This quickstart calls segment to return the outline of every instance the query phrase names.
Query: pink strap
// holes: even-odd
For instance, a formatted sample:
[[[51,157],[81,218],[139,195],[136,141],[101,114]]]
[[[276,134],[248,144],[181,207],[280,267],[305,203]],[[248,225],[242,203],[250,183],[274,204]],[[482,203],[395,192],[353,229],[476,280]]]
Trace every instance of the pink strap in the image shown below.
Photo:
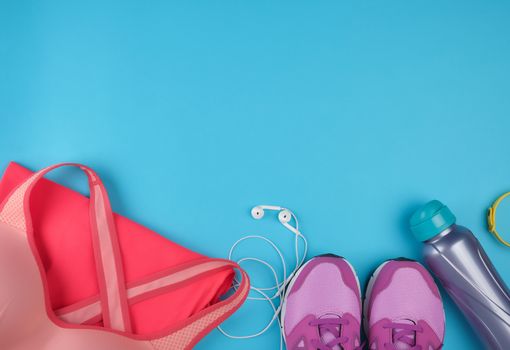
[[[227,299],[205,309],[183,322],[173,329],[168,331],[169,335],[151,340],[151,343],[155,350],[189,350],[212,329],[216,327],[240,307],[248,295],[249,289],[249,279],[245,272],[236,264],[231,261],[220,259],[202,259],[173,268],[166,273],[152,276],[144,281],[134,283],[128,286],[128,295],[131,303],[136,303],[136,299],[154,296],[153,292],[164,293],[170,288],[177,288],[209,273],[213,273],[222,269],[238,269],[242,276],[241,284],[233,295]],[[57,310],[56,314],[62,319],[73,323],[92,324],[100,321],[99,315],[100,307],[98,299],[94,298]]]
[[[127,284],[127,290],[128,302],[132,305],[142,301],[184,286],[208,275],[216,273],[219,271],[232,270],[233,267],[230,261],[222,259],[211,259],[207,258],[189,262],[149,276],[137,282]],[[100,319],[101,313],[99,298],[95,296],[86,300],[65,307],[55,311],[56,316],[69,323],[76,324],[83,324]]]
[[[31,192],[38,180],[51,170],[64,166],[75,166],[84,171],[88,177],[90,190],[90,215],[93,245],[103,318],[105,327],[121,331],[130,332],[131,328],[124,275],[118,238],[108,197],[104,186],[99,178],[93,170],[83,165],[72,163],[62,163],[45,168],[34,174],[14,190],[4,202],[0,212],[0,221],[17,228],[28,235],[33,234],[29,202]]]

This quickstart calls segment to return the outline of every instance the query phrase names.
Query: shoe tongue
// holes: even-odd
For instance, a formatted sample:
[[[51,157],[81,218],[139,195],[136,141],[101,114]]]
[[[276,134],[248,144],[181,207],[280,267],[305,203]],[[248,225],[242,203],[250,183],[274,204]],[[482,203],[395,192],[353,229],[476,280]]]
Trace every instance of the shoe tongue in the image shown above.
[[[319,330],[318,331],[322,341],[325,344],[339,337],[340,337],[341,328],[339,323],[338,325],[327,328],[323,326],[319,326]],[[331,319],[338,318],[340,321],[341,317],[339,315],[333,314],[325,314],[321,316],[320,315],[319,319]],[[339,346],[341,345],[337,345],[333,347],[332,346],[332,350],[339,350],[343,349]],[[334,327],[334,332],[332,332],[332,327]]]
[[[394,341],[394,346],[396,350],[407,350],[411,349],[414,345],[410,345],[407,343],[399,340],[395,340],[397,341]],[[415,325],[416,323],[411,320],[407,319],[401,319],[394,322],[400,324],[404,324]],[[412,341],[413,344],[417,343],[416,342],[416,333],[414,333],[414,335],[409,334],[411,335],[403,336],[406,338]],[[392,338],[395,339],[395,334],[401,331],[398,327],[392,330]]]

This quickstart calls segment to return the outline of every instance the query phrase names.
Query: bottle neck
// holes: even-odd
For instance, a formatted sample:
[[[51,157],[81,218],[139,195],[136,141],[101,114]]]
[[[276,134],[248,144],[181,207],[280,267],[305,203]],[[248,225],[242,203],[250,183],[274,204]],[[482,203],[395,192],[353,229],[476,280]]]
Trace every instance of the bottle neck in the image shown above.
[[[449,227],[442,231],[440,233],[428,240],[424,241],[424,243],[432,244],[438,241],[453,231],[456,225],[455,224],[450,226]]]

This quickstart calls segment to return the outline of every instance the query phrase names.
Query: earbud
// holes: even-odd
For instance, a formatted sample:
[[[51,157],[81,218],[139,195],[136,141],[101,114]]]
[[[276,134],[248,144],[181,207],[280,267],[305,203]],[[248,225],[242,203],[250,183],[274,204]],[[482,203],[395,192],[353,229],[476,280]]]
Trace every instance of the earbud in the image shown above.
[[[264,217],[264,211],[262,207],[260,206],[256,206],[252,208],[251,213],[251,214],[253,218],[258,220]]]
[[[279,221],[283,224],[290,222],[292,216],[289,210],[285,209],[284,209],[279,212],[278,217]]]

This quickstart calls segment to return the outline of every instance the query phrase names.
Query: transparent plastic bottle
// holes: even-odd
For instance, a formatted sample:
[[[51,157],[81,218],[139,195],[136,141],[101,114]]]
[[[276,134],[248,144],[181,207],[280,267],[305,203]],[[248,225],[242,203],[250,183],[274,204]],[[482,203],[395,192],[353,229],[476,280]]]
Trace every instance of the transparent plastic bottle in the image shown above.
[[[448,208],[439,201],[435,200],[428,203],[414,213],[410,221],[411,230],[417,239],[424,242],[423,253],[426,263],[468,320],[484,344],[487,349],[505,350],[510,349],[510,292],[476,238],[471,231],[464,227],[456,225],[456,218]]]

